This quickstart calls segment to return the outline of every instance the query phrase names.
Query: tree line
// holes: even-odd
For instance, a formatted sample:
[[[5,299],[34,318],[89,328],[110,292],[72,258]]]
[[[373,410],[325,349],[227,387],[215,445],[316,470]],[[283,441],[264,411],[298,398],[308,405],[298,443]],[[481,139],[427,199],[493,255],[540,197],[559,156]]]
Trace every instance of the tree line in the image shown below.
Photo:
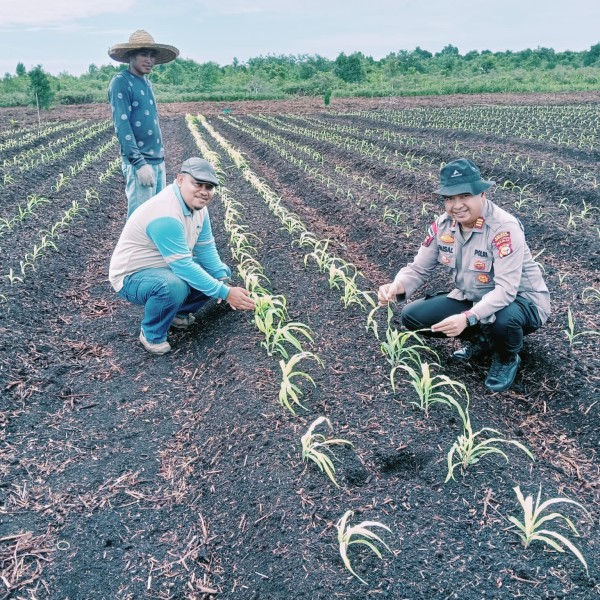
[[[199,63],[193,60],[180,58],[168,64],[156,66],[150,76],[159,101],[231,100],[244,99],[273,99],[297,96],[322,96],[327,105],[331,96],[387,96],[524,91],[578,91],[599,89],[600,81],[600,43],[584,51],[557,52],[550,48],[542,48],[499,52],[471,51],[461,55],[457,47],[449,44],[439,52],[432,53],[419,47],[411,51],[399,50],[377,61],[359,51],[351,54],[340,53],[334,61],[318,55],[270,55],[253,58],[244,63],[234,59],[231,65],[221,66],[214,62]],[[32,104],[46,109],[53,104],[76,104],[106,101],[108,81],[125,65],[89,65],[87,72],[77,77],[64,72],[57,76],[46,73],[41,64],[27,72],[23,63],[18,63],[14,74],[6,73],[0,81],[0,106],[16,106]]]

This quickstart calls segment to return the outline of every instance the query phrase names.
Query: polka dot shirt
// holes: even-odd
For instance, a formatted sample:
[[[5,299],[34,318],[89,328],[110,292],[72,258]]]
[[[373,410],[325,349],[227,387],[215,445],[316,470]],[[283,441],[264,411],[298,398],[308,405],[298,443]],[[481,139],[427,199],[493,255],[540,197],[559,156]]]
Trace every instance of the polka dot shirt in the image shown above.
[[[112,111],[112,116],[116,134],[119,141],[123,158],[136,168],[146,163],[157,164],[164,160],[164,150],[162,136],[160,129],[155,99],[151,83],[144,77],[135,76],[127,69],[114,76],[109,86],[108,95]]]

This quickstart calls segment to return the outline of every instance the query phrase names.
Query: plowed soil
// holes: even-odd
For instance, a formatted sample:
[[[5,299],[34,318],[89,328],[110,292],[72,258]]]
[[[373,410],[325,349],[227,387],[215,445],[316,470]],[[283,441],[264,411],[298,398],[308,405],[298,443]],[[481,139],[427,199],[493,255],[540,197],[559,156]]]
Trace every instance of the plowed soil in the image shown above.
[[[526,339],[522,368],[511,391],[492,395],[483,385],[489,360],[457,365],[449,359],[457,341],[431,340],[447,376],[467,384],[474,430],[490,427],[532,449],[534,462],[516,447],[501,446],[508,456],[488,455],[446,484],[446,455],[462,428],[452,410],[433,406],[428,417],[410,403],[416,399],[408,383],[391,390],[388,365],[361,309],[341,306],[339,295],[286,231],[216,142],[202,133],[220,156],[230,194],[241,204],[272,292],[287,297],[290,318],[310,325],[315,341],[306,346],[324,361],[303,364],[317,385],[301,384],[305,409],[293,415],[277,403],[281,375],[277,357],[266,354],[251,316],[212,301],[188,330],[169,333],[174,352],[157,358],[145,352],[137,340],[142,309],[117,298],[107,281],[109,259],[124,223],[126,202],[121,171],[101,184],[97,178],[116,156],[114,151],[76,177],[58,194],[52,187],[58,175],[113,134],[109,132],[58,161],[34,168],[0,189],[0,219],[8,219],[33,193],[51,199],[16,227],[0,231],[2,267],[0,286],[0,574],[0,598],[99,599],[127,598],[362,599],[598,598],[599,592],[598,336],[581,335],[572,346],[564,332],[570,308],[579,332],[597,330],[598,303],[589,289],[599,289],[597,212],[599,191],[581,178],[557,179],[542,169],[524,174],[506,160],[495,164],[486,152],[528,155],[536,165],[556,163],[599,176],[597,149],[575,149],[544,142],[459,131],[410,130],[415,139],[432,135],[447,143],[425,154],[437,164],[455,158],[454,141],[481,151],[482,174],[529,185],[541,197],[538,216],[531,210],[514,211],[515,191],[496,187],[491,199],[521,217],[530,247],[543,263],[554,311],[546,326]],[[330,143],[287,134],[289,139],[318,149],[335,185],[309,175],[234,123],[276,131],[251,115],[301,114],[320,118],[325,124],[374,127],[365,117],[330,114],[335,111],[471,105],[600,105],[597,94],[464,96],[404,99],[335,100],[327,111],[314,99],[294,102],[160,105],[169,181],[184,159],[199,153],[183,115],[203,113],[318,238],[330,238],[332,251],[358,267],[372,291],[390,279],[416,252],[438,207],[428,207],[435,167],[402,170]],[[555,520],[545,524],[570,537],[588,562],[589,573],[571,552],[559,553],[537,541],[525,550],[507,516],[523,518],[513,488],[519,486],[525,495],[572,498],[587,508],[590,517],[574,505],[551,506],[572,518],[581,538]],[[318,415],[330,418],[334,434],[354,444],[335,449],[337,488],[311,463],[302,463],[300,437]],[[355,511],[351,523],[375,519],[392,529],[377,531],[389,546],[380,560],[364,546],[350,546],[349,555],[365,586],[345,569],[339,554],[335,524],[347,510]],[[335,163],[400,191],[409,228],[382,220],[383,203],[357,182],[349,199]],[[99,193],[60,234],[21,281],[9,282],[9,268],[18,275],[19,263],[73,202],[82,202],[89,188]],[[105,105],[58,108],[43,116],[48,122],[109,118]],[[223,223],[224,207],[217,195],[209,210],[221,257],[233,267]],[[38,118],[29,110],[1,110],[0,132]],[[577,206],[583,201],[597,209],[568,227],[560,199]],[[450,288],[440,272],[418,294]],[[391,153],[401,147],[372,138]],[[384,314],[378,319],[382,335],[386,325]]]

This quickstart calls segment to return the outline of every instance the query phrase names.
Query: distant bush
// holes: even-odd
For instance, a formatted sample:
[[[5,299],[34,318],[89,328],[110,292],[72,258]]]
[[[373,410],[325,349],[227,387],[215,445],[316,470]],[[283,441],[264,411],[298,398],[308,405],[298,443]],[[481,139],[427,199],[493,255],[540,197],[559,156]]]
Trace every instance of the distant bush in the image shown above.
[[[0,107],[10,107],[27,106],[29,102],[29,94],[22,92],[12,92],[10,93],[0,94]]]
[[[411,51],[401,50],[378,60],[358,52],[347,55],[342,53],[333,61],[317,55],[262,56],[222,67],[215,63],[197,63],[192,60],[179,58],[170,63],[157,66],[149,76],[159,102],[200,101],[266,100],[310,96],[325,99],[326,94],[336,97],[377,97],[516,92],[595,91],[600,84],[600,43],[586,52],[556,52],[550,48],[529,49],[516,52],[471,51],[462,56],[456,46],[448,45],[440,52],[434,54],[418,47]],[[38,98],[46,104],[46,94],[54,94],[58,104],[107,103],[107,82],[126,65],[90,66],[86,73],[78,77],[63,73],[56,77],[46,74],[38,67],[27,73],[20,62],[15,76],[8,73],[0,80],[0,106],[26,105],[31,77],[39,79],[38,85],[45,85],[44,78],[49,79],[50,87],[38,92]]]
[[[94,103],[101,103],[107,101],[106,94],[104,93],[85,91],[78,92],[77,90],[72,92],[58,92],[56,95],[56,103],[63,105],[72,105]]]

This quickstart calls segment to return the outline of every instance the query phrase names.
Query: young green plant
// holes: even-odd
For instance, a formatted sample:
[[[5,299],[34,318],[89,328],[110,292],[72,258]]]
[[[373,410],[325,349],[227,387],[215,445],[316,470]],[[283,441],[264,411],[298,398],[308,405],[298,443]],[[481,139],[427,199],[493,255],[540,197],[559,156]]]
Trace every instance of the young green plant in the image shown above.
[[[323,471],[338,488],[339,486],[335,478],[335,468],[332,460],[326,451],[332,452],[328,448],[333,445],[353,445],[350,441],[339,438],[327,439],[323,434],[314,433],[314,429],[324,422],[332,432],[332,426],[330,420],[325,417],[318,417],[310,426],[306,433],[301,437],[302,453],[302,457],[303,461],[311,460]]]
[[[280,404],[295,414],[294,405],[296,405],[306,409],[298,399],[302,395],[302,391],[298,385],[292,381],[295,378],[303,378],[310,382],[315,387],[316,385],[312,377],[306,373],[301,371],[294,371],[295,366],[303,359],[311,359],[316,361],[323,367],[323,362],[318,356],[311,352],[301,352],[292,356],[287,363],[283,360],[279,360],[279,364],[282,372],[282,379],[279,394],[279,400]]]
[[[564,521],[575,534],[579,535],[571,520],[563,514],[557,512],[541,515],[545,510],[551,506],[559,503],[572,504],[580,508],[591,518],[587,510],[578,502],[562,497],[552,498],[540,504],[541,498],[541,484],[540,486],[535,504],[533,506],[533,496],[524,497],[519,486],[513,488],[523,511],[523,521],[518,520],[514,515],[507,518],[518,528],[517,534],[526,548],[535,540],[544,542],[559,552],[564,553],[564,547],[569,549],[583,565],[588,573],[587,564],[582,554],[565,535],[549,529],[539,529],[543,524],[556,519]]]
[[[577,337],[578,338],[585,335],[600,335],[600,332],[592,330],[588,330],[577,333],[575,331],[575,323],[570,306],[568,309],[568,328],[563,331],[567,337],[569,341],[571,348],[574,346],[582,343],[581,341],[577,341]]]
[[[445,483],[454,478],[454,469],[460,466],[463,471],[469,466],[477,463],[480,459],[489,454],[499,454],[509,462],[508,456],[503,451],[496,447],[497,444],[511,444],[522,450],[534,461],[534,457],[531,451],[518,441],[506,439],[502,437],[491,437],[479,440],[481,436],[488,433],[500,436],[500,432],[494,428],[485,427],[473,433],[468,410],[468,404],[464,411],[460,404],[452,402],[458,411],[463,423],[463,432],[453,444],[447,456],[448,472]],[[458,460],[454,461],[455,456]]]
[[[347,525],[348,520],[354,515],[353,511],[348,510],[340,519],[336,525],[338,536],[339,551],[345,566],[355,577],[365,584],[368,583],[354,571],[348,556],[348,551],[350,546],[356,544],[364,545],[369,548],[381,559],[382,555],[375,542],[379,543],[387,550],[391,552],[389,547],[379,536],[368,528],[378,527],[391,532],[391,529],[382,523],[375,521],[364,521],[352,526]]]
[[[464,384],[451,379],[445,375],[439,375],[431,376],[430,367],[428,363],[420,363],[420,373],[411,366],[404,364],[399,365],[393,368],[390,375],[392,383],[392,389],[396,392],[394,376],[397,369],[402,369],[408,374],[410,378],[409,382],[417,393],[418,401],[410,403],[424,411],[426,416],[428,416],[429,407],[435,404],[444,404],[456,408],[458,401],[447,391],[449,387],[455,393],[459,395],[464,394],[468,403],[468,393]]]
[[[440,358],[435,351],[424,344],[417,331],[406,331],[400,332],[392,326],[392,319],[394,314],[392,306],[388,303],[387,316],[387,322],[386,339],[380,345],[382,352],[392,367],[411,362],[417,365],[421,364],[421,357],[419,350],[427,351],[433,353],[438,360]],[[372,324],[372,316],[374,311],[370,312],[368,324]],[[416,343],[411,345],[407,343],[413,339]],[[393,385],[393,372],[392,374],[392,387]]]

